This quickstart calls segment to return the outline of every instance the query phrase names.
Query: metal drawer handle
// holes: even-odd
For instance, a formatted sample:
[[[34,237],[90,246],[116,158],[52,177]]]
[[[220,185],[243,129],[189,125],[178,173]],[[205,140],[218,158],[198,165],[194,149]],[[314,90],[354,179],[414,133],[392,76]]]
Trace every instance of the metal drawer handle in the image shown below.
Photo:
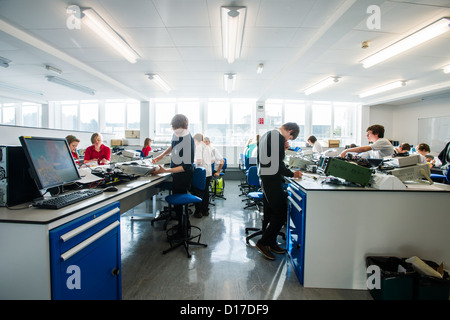
[[[65,242],[70,239],[88,229],[106,219],[120,211],[120,209],[118,208],[114,208],[108,212],[72,230],[60,236],[60,239],[64,242]]]
[[[295,190],[291,189],[289,189],[291,187],[288,187],[289,192],[290,190],[293,196],[294,195],[296,199],[299,199],[297,200],[301,202],[302,201],[303,201],[302,197],[295,192]]]
[[[97,240],[107,233],[115,228],[120,225],[120,222],[116,220],[116,221],[106,227],[92,236],[77,245],[69,250],[62,254],[61,255],[61,259],[64,261],[68,260],[71,257]]]
[[[302,211],[301,207],[289,196],[288,195],[288,199],[295,208],[300,212]]]

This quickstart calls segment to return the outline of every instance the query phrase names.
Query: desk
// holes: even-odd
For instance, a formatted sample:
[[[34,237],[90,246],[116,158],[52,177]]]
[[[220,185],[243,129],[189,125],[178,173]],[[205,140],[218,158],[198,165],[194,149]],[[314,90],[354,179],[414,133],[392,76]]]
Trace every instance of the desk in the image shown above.
[[[118,185],[118,192],[106,192],[100,195],[58,210],[39,209],[34,207],[20,210],[10,210],[4,207],[0,208],[0,299],[51,299],[52,291],[50,235],[53,231],[96,213],[103,214],[103,208],[120,207],[120,213],[124,213],[139,203],[152,197],[156,192],[157,184],[168,179],[171,175],[158,175],[154,176],[143,177]],[[120,245],[118,254],[120,259]]]
[[[405,257],[414,256],[444,264],[447,270],[450,266],[450,233],[448,229],[450,225],[450,186],[442,184],[409,184],[406,191],[386,191],[367,188],[336,186],[320,183],[323,178],[314,179],[313,175],[305,174],[302,179],[289,179],[290,184],[294,185],[299,191],[295,192],[301,199],[296,212],[290,210],[288,220],[288,250],[296,272],[304,287],[351,289],[366,289],[366,273],[365,256],[377,255]],[[302,220],[295,217],[302,214]]]

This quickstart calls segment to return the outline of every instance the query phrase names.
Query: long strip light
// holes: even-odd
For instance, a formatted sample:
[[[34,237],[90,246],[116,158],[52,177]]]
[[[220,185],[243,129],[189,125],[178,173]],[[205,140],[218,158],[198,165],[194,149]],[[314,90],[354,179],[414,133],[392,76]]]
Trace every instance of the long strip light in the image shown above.
[[[224,87],[227,92],[230,93],[234,90],[235,90],[236,83],[236,79],[237,75],[234,73],[227,73],[225,74],[224,75]]]
[[[98,15],[96,11],[92,9],[82,9],[83,14],[82,21],[85,24],[95,32],[105,41],[124,57],[131,63],[135,63],[139,57],[139,56],[128,44],[102,17]]]
[[[406,85],[406,81],[400,80],[372,89],[367,91],[366,91],[360,94],[359,95],[360,98],[363,98],[374,95],[391,90],[402,87]]]
[[[95,91],[92,89],[72,82],[62,78],[54,76],[46,76],[47,80],[53,83],[59,84],[78,91],[91,95],[95,95]]]
[[[146,74],[150,80],[152,80],[153,83],[166,92],[170,92],[171,91],[171,87],[157,74]]]
[[[240,57],[241,51],[244,32],[244,28],[246,19],[246,14],[247,10],[246,7],[228,7],[222,6],[221,9],[222,41],[223,56],[230,64]]]
[[[339,82],[340,77],[331,76],[310,87],[305,90],[304,89],[304,94],[307,95],[309,95],[325,88],[329,86],[338,82]]]
[[[423,43],[436,37],[450,30],[450,18],[445,17],[438,20],[424,28],[408,36],[386,48],[376,53],[361,61],[364,68],[368,68],[386,60]]]

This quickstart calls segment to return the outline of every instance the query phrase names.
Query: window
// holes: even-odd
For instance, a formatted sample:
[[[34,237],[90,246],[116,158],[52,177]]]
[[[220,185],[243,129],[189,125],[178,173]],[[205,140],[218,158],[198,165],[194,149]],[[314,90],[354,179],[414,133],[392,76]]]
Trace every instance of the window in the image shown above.
[[[230,127],[230,103],[227,101],[209,101],[207,107],[207,130],[205,135],[209,136],[212,144],[213,143],[216,145],[227,145],[227,136],[229,135]]]
[[[341,146],[348,145],[352,143],[355,143],[354,138],[353,129],[354,131],[354,120],[356,109],[354,105],[344,104],[334,104],[334,110],[333,137],[341,140]]]
[[[327,139],[331,138],[332,118],[332,108],[331,104],[326,104],[312,103],[312,134],[318,139]]]
[[[60,128],[63,128],[69,130],[78,130],[78,103],[68,102],[70,103],[65,104],[61,104],[61,119]]]
[[[283,119],[282,118],[282,104],[274,104],[270,103],[265,105],[265,120],[268,125],[268,128],[272,129],[281,127]]]
[[[99,108],[97,103],[81,103],[80,106],[80,131],[98,132],[99,128],[98,113],[99,115]]]
[[[203,126],[201,117],[200,106],[199,102],[187,101],[179,101],[177,104],[177,114],[184,114],[188,119],[189,123],[188,128],[189,132],[193,135],[197,133],[203,133]]]
[[[8,104],[3,104],[1,111],[1,123],[3,124],[10,125],[14,125],[16,124],[15,117],[15,104],[11,103],[6,103]]]
[[[253,136],[254,134],[252,130],[253,117],[252,115],[255,108],[255,103],[232,103],[232,114],[231,141],[229,141],[229,144],[234,145],[238,145],[244,146],[249,138]]]
[[[125,130],[125,115],[126,107],[124,102],[105,102],[105,132],[111,133],[115,133],[119,136],[124,136]]]
[[[172,128],[170,123],[172,118],[175,114],[175,106],[176,108],[175,102],[166,103],[164,102],[155,102],[155,134],[158,138],[166,141],[170,141],[173,133]]]
[[[294,122],[298,124],[300,129],[299,135],[294,141],[290,142],[290,147],[295,147],[300,146],[302,141],[305,141],[305,103],[287,103],[284,105],[285,109],[285,114],[283,123],[290,122]]]
[[[40,105],[36,104],[24,103],[22,105],[22,125],[24,126],[35,127],[39,127],[39,125]]]
[[[126,125],[127,129],[140,129],[140,103],[136,102],[134,103],[127,103],[126,108],[127,115],[126,120],[127,118],[127,123]]]

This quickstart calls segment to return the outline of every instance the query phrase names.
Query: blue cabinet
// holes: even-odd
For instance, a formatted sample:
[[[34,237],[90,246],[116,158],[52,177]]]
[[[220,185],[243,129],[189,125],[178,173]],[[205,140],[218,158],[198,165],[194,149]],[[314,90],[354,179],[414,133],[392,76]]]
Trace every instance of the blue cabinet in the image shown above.
[[[121,299],[120,248],[120,206],[117,201],[102,208],[85,215],[54,229],[49,232],[50,246],[51,297],[56,300],[62,299],[66,300],[79,299],[100,299],[104,300],[115,299]]]
[[[304,279],[304,267],[305,245],[305,226],[306,204],[306,194],[299,188],[294,183],[290,183],[288,187],[288,207],[287,250],[295,272],[300,283],[303,285]]]

